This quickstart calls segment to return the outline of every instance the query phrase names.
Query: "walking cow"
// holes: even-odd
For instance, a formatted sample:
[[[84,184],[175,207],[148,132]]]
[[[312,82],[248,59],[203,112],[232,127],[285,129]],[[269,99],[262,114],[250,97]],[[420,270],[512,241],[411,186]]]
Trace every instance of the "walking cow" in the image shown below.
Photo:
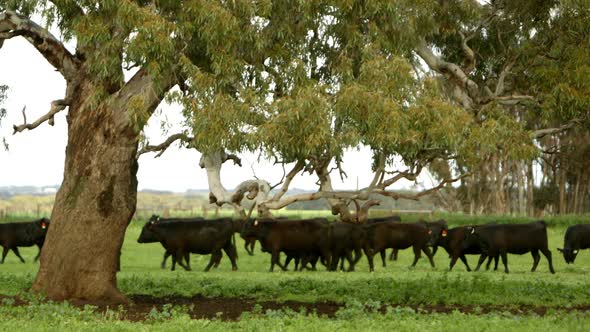
[[[555,273],[552,263],[552,257],[548,245],[546,224],[543,220],[526,224],[500,224],[484,225],[476,227],[468,226],[466,234],[466,245],[476,243],[480,247],[483,253],[480,258],[477,269],[479,268],[487,256],[493,256],[500,255],[506,273],[509,273],[507,258],[507,254],[523,254],[531,252],[534,261],[531,271],[535,271],[540,260],[539,250],[548,259],[550,273]]]
[[[19,252],[18,247],[27,247],[37,245],[39,249],[38,255],[34,259],[35,262],[39,259],[41,251],[49,225],[49,219],[45,218],[42,218],[38,220],[30,222],[24,222],[6,223],[0,224],[0,244],[3,248],[1,264],[4,262],[9,250],[12,250],[22,263],[26,263]]]
[[[153,235],[161,243],[167,251],[171,253],[173,261],[172,266],[173,271],[177,262],[187,271],[191,270],[190,265],[186,265],[181,261],[190,253],[207,254],[211,254],[211,259],[204,271],[209,271],[212,266],[220,261],[222,256],[221,249],[227,254],[232,264],[232,270],[237,270],[236,260],[237,256],[237,252],[232,239],[234,232],[234,224],[232,220],[228,218],[216,220],[204,220],[197,222],[188,222],[176,221],[161,223],[153,221],[149,221],[145,224],[138,240],[139,243],[146,243]]]

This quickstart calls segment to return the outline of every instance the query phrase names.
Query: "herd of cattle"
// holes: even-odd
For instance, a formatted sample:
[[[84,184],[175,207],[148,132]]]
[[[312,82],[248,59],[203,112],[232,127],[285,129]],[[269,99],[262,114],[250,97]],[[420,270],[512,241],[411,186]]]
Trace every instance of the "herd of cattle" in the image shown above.
[[[397,250],[412,247],[414,258],[412,266],[425,254],[433,268],[433,256],[441,246],[449,254],[451,271],[458,258],[465,264],[467,271],[472,271],[464,255],[480,255],[476,272],[487,259],[486,270],[494,258],[496,271],[500,257],[507,274],[508,270],[507,254],[523,254],[531,252],[533,263],[531,271],[535,271],[541,258],[539,252],[547,258],[550,272],[554,273],[551,252],[548,247],[547,228],[545,221],[538,221],[525,224],[489,224],[448,228],[445,221],[405,223],[397,216],[370,219],[365,223],[330,222],[323,218],[297,220],[271,219],[235,220],[229,218],[223,218],[207,220],[200,218],[164,218],[154,215],[144,226],[137,242],[142,243],[160,242],[166,251],[161,265],[164,269],[168,257],[172,256],[172,271],[177,263],[186,270],[190,270],[190,253],[212,255],[205,271],[218,266],[222,257],[222,250],[228,256],[233,270],[237,270],[237,252],[235,244],[235,233],[239,234],[245,241],[245,250],[253,256],[254,242],[259,241],[263,252],[271,253],[270,272],[276,265],[286,271],[290,261],[295,260],[295,270],[311,269],[315,271],[318,260],[331,271],[344,270],[344,263],[348,263],[347,271],[352,271],[364,253],[368,260],[370,271],[374,270],[374,256],[379,252],[384,268],[386,264],[386,249],[393,248],[391,259],[397,259]],[[3,248],[2,263],[10,249],[24,263],[17,247],[38,245],[39,249],[38,259],[50,223],[46,217],[32,222],[0,223],[0,244]],[[564,247],[559,249],[567,263],[573,263],[580,250],[590,248],[590,225],[582,224],[568,227],[564,239]],[[280,260],[280,253],[287,255],[283,264]]]

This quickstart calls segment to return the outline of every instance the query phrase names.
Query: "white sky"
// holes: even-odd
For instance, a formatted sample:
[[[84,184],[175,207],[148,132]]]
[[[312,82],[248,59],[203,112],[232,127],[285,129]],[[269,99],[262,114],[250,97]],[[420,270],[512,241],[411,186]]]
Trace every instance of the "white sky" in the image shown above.
[[[46,122],[34,130],[12,135],[12,124],[22,124],[23,118],[20,110],[26,105],[27,121],[30,123],[49,111],[51,101],[63,98],[65,91],[65,82],[59,73],[23,38],[17,37],[6,41],[0,52],[0,84],[9,85],[8,100],[3,106],[8,110],[7,117],[2,120],[0,131],[0,137],[6,137],[10,147],[9,151],[0,150],[0,186],[21,185],[31,185],[40,186],[60,184],[62,182],[67,134],[66,111],[60,112],[55,118],[55,126],[51,127]],[[152,189],[182,192],[188,189],[208,189],[206,172],[198,166],[200,154],[194,150],[180,149],[173,146],[159,158],[154,158],[154,154],[146,154],[140,157],[138,175],[139,189]],[[267,180],[273,185],[281,179],[283,172],[281,166],[274,166],[268,161],[257,163],[257,155],[248,154],[241,155],[243,168],[235,166],[230,162],[225,163],[222,170],[222,180],[226,189],[232,189],[242,181],[252,177],[255,172],[258,177]],[[343,183],[335,171],[332,177],[335,189],[352,189],[359,188],[367,186],[373,177],[370,170],[371,154],[366,148],[359,151],[352,151],[344,155],[344,167],[348,177]],[[160,104],[161,114],[151,118],[145,131],[151,143],[158,144],[164,140],[160,126],[165,115],[173,124],[181,121],[180,107]],[[317,189],[316,178],[307,175],[295,177],[290,188]],[[414,182],[401,181],[390,188],[410,187]],[[425,177],[426,187],[433,186],[430,178]],[[171,128],[170,133],[179,132],[180,126]]]

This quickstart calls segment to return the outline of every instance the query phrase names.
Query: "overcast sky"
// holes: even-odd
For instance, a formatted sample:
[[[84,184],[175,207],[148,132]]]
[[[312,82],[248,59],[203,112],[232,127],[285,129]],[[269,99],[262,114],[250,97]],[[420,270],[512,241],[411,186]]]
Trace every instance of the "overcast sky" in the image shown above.
[[[27,122],[32,122],[49,111],[51,101],[63,98],[65,91],[65,80],[25,39],[17,37],[6,41],[0,51],[0,84],[9,85],[8,99],[4,106],[8,111],[8,116],[1,121],[0,137],[6,137],[10,147],[9,151],[0,150],[0,186],[21,185],[45,186],[62,183],[67,134],[66,111],[61,112],[55,116],[55,126],[51,127],[46,122],[33,130],[12,135],[12,124],[22,124],[23,119],[21,109],[26,106]],[[208,188],[205,170],[198,168],[200,154],[193,149],[189,150],[173,146],[159,158],[154,158],[154,154],[146,154],[140,157],[138,177],[139,189],[153,189],[183,192],[189,189],[204,189]],[[281,167],[273,166],[267,161],[257,163],[257,155],[247,154],[241,155],[243,168],[234,166],[229,162],[223,165],[222,180],[226,189],[232,189],[242,181],[257,175],[273,184],[281,179],[283,172]],[[335,173],[333,177],[334,189],[353,189],[366,186],[370,183],[372,175],[370,169],[371,155],[367,148],[347,153],[344,158],[344,167],[348,177],[343,183]],[[180,107],[163,103],[159,107],[159,114],[151,118],[146,129],[146,134],[152,143],[159,143],[165,139],[160,126],[161,121],[165,119],[172,123],[178,124],[181,120]],[[317,189],[316,178],[306,175],[296,177],[290,188]],[[392,188],[410,187],[414,182],[400,182]],[[429,177],[423,177],[426,186],[430,188],[432,184]],[[180,131],[180,126],[176,125],[169,132],[174,133]]]

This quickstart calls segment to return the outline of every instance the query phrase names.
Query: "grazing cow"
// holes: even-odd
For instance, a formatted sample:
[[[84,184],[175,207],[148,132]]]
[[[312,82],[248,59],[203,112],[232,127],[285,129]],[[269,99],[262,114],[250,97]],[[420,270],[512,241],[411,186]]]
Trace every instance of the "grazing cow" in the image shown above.
[[[579,225],[574,225],[567,228],[564,238],[564,242],[563,249],[558,247],[558,251],[562,253],[565,260],[568,264],[573,264],[577,255],[581,249],[585,249],[590,248],[590,224],[577,224]]]
[[[218,263],[222,256],[221,249],[227,254],[232,264],[232,270],[237,270],[236,260],[237,256],[237,252],[232,239],[234,232],[234,224],[231,219],[227,218],[222,219],[204,220],[197,222],[172,221],[163,223],[149,220],[145,225],[138,239],[138,243],[146,243],[154,236],[172,256],[173,261],[171,270],[175,270],[176,262],[187,271],[191,269],[189,265],[185,265],[182,261],[190,253],[207,254],[211,254],[211,259],[204,271],[209,271],[213,264]]]
[[[546,224],[543,220],[525,224],[500,224],[484,225],[476,227],[470,226],[466,227],[466,236],[465,241],[467,245],[475,243],[481,248],[482,254],[478,263],[478,269],[487,256],[495,256],[500,255],[503,264],[505,268],[505,273],[509,273],[507,261],[507,254],[523,254],[531,252],[534,261],[531,272],[535,271],[540,260],[539,250],[548,259],[550,273],[555,273],[552,263],[552,257],[548,245]]]
[[[433,258],[439,248],[437,244],[442,232],[448,228],[446,221],[441,219],[441,220],[430,222],[422,220],[416,222],[413,224],[421,225],[429,229],[432,239],[432,243],[434,243],[432,253]],[[396,261],[398,257],[398,249],[393,249],[390,255],[390,260]],[[383,262],[384,268],[385,266],[385,262]]]
[[[426,254],[432,267],[435,267],[430,250],[427,246],[432,245],[431,238],[427,228],[423,226],[414,224],[407,224],[396,222],[381,222],[365,225],[366,235],[366,241],[363,249],[368,260],[371,272],[374,271],[373,256],[377,253],[389,248],[406,249],[412,245],[415,257],[411,266],[414,267],[421,256],[421,250]]]
[[[336,271],[338,267],[338,262],[342,261],[340,269],[343,270],[344,259],[348,260],[349,266],[348,271],[354,271],[355,265],[362,258],[362,249],[365,238],[365,231],[363,225],[359,224],[344,222],[336,222],[331,224],[332,229],[331,234],[330,246],[331,252],[331,264],[329,268],[332,271]],[[353,260],[352,253],[355,252],[355,256]]]
[[[6,255],[7,255],[9,250],[12,250],[22,263],[26,263],[19,252],[18,247],[27,247],[37,245],[39,249],[38,255],[34,259],[35,262],[39,259],[41,251],[49,225],[49,219],[45,218],[42,218],[38,220],[30,222],[26,222],[4,223],[0,224],[0,244],[3,248],[2,258],[1,263],[4,263]]]
[[[271,253],[271,260],[270,271],[273,272],[275,264],[285,271],[286,267],[280,263],[279,257],[281,252],[285,252],[289,255],[295,255],[296,252],[301,259],[302,257],[301,270],[314,256],[320,256],[326,261],[328,266],[330,262],[330,226],[324,218],[315,218],[317,219],[295,220],[287,220],[263,219],[250,221],[245,224],[242,232],[242,236],[249,237],[255,237],[261,244],[262,250]]]
[[[465,256],[466,254],[475,255],[481,255],[483,250],[476,244],[470,245],[464,242],[466,235],[466,226],[462,226],[450,229],[441,229],[436,245],[443,247],[449,255],[451,259],[449,269],[452,270],[457,260],[460,259],[466,267],[467,271],[471,271]],[[495,260],[495,271],[497,268],[499,256],[494,257],[490,256],[486,266],[486,270],[488,269],[493,257]]]

